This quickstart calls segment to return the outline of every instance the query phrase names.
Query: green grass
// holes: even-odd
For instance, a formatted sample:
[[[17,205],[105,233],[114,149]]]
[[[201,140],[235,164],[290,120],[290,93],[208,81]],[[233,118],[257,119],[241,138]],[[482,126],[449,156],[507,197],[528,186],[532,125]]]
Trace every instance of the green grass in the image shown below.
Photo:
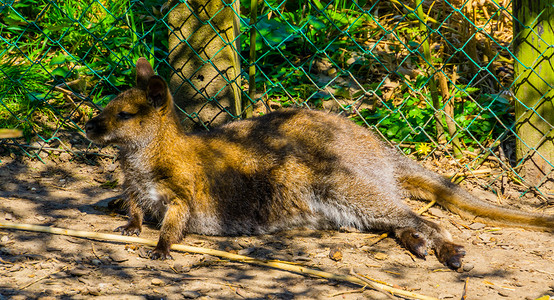
[[[153,60],[155,56],[165,58],[167,54],[167,29],[155,19],[160,15],[154,8],[159,7],[166,1],[158,0],[148,0],[143,2],[123,0],[65,1],[29,0],[13,2],[0,8],[0,76],[4,77],[0,84],[0,126],[7,128],[23,128],[27,137],[34,131],[40,135],[48,135],[63,127],[75,127],[87,119],[75,116],[89,115],[93,112],[81,103],[83,98],[72,96],[71,102],[54,86],[58,85],[67,91],[77,94],[99,106],[103,106],[119,92],[133,85],[132,69],[137,59],[142,56],[149,57]],[[62,83],[77,81],[82,84],[67,86]]]
[[[7,62],[0,62],[1,75],[5,80],[0,81],[0,128],[16,128],[23,129],[25,135],[31,134],[31,127],[35,116],[48,113],[43,104],[47,95],[44,93],[49,89],[44,85],[50,78],[43,72],[41,72],[39,65],[33,65],[29,63],[18,63],[14,60]]]

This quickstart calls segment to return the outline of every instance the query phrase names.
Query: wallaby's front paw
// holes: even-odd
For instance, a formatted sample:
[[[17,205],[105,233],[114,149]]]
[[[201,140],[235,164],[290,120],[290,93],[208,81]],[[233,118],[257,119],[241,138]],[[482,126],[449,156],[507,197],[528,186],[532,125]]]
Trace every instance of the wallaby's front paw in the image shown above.
[[[139,236],[141,232],[141,227],[140,225],[138,226],[131,223],[126,224],[126,225],[118,227],[113,231],[117,232],[121,232],[123,236],[124,235],[130,236],[133,235]]]
[[[457,269],[461,267],[462,263],[462,258],[465,256],[466,252],[463,246],[458,245],[450,242],[445,242],[435,248],[436,255],[439,261],[447,266],[452,269]]]
[[[169,249],[161,249],[157,247],[155,249],[149,252],[149,255],[151,259],[158,260],[156,259],[165,260],[174,260],[174,259],[171,255]]]
[[[424,259],[427,254],[428,254],[426,241],[423,239],[422,234],[411,228],[407,228],[397,232],[397,236],[402,244],[406,248],[415,255],[420,258]]]

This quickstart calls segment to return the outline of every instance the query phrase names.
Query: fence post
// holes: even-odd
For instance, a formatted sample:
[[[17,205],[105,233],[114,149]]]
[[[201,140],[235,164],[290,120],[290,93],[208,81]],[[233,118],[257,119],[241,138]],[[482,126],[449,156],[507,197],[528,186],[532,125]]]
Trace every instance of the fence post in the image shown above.
[[[237,52],[240,46],[236,39],[238,31],[235,12],[233,6],[238,7],[238,0],[187,0],[186,2],[174,1],[168,17],[168,22],[170,27],[169,38],[169,63],[175,71],[170,78],[170,87],[174,95],[175,102],[190,118],[184,119],[183,124],[186,130],[202,127],[212,127],[217,126],[239,116],[242,111],[240,96],[240,63]]]
[[[554,189],[554,175],[553,171],[554,157],[554,67],[552,63],[554,59],[554,0],[515,0],[513,6],[515,19],[514,24],[515,75],[514,88],[516,99],[515,107],[516,117],[516,132],[518,136],[516,148],[516,153],[518,161],[523,164],[521,172],[529,183],[535,186],[540,185],[548,179],[547,189]]]

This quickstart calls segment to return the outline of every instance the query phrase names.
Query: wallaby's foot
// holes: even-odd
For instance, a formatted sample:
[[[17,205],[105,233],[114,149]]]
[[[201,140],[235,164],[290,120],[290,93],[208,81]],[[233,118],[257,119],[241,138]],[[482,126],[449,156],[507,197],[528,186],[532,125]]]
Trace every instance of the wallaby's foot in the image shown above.
[[[139,236],[141,232],[141,225],[138,225],[133,222],[129,222],[129,223],[123,226],[118,227],[113,231],[117,232],[121,232],[123,236],[124,235],[130,236],[133,235]]]
[[[427,244],[421,233],[412,228],[406,228],[396,231],[396,235],[404,247],[418,257],[424,259],[427,254],[428,254],[427,249]]]
[[[435,246],[435,253],[439,261],[447,266],[452,269],[457,269],[461,267],[462,263],[462,258],[465,256],[466,252],[463,246],[455,244],[450,242],[445,241]]]
[[[148,253],[151,259],[158,260],[156,259],[165,260],[174,260],[170,253],[169,247],[160,247],[156,246],[156,248]]]

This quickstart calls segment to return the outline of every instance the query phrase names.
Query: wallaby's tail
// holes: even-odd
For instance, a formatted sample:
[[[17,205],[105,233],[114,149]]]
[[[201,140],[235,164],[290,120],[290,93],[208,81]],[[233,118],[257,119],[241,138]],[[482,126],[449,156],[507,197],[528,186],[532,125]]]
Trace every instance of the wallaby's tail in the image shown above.
[[[549,215],[506,208],[495,205],[479,199],[458,186],[450,182],[449,180],[423,168],[413,162],[408,163],[403,161],[397,169],[397,177],[404,188],[411,195],[417,198],[432,200],[436,200],[439,204],[453,212],[458,214],[464,218],[479,221],[485,223],[497,225],[506,225],[544,231],[554,232],[554,215]]]

